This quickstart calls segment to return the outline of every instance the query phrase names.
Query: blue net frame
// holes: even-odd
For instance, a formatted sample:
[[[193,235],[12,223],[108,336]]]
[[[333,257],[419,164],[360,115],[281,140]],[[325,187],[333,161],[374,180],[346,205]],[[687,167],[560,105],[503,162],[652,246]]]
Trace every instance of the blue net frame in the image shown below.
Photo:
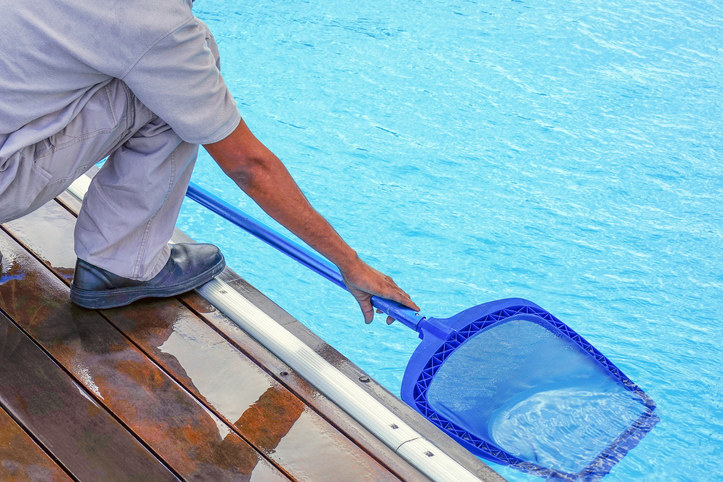
[[[507,307],[488,314],[458,330],[440,346],[421,372],[413,388],[414,407],[430,421],[468,447],[472,452],[504,465],[509,465],[528,473],[542,477],[570,480],[582,478],[600,478],[609,472],[612,467],[649,432],[658,421],[658,417],[654,414],[655,402],[614,364],[590,343],[567,325],[545,310],[534,306],[520,305]],[[490,326],[519,315],[532,315],[542,321],[541,325],[572,341],[596,361],[628,390],[636,394],[640,399],[646,410],[628,429],[619,436],[584,469],[576,474],[563,472],[525,461],[486,441],[469,432],[436,412],[427,400],[427,391],[438,370],[449,356],[453,354],[467,339]]]

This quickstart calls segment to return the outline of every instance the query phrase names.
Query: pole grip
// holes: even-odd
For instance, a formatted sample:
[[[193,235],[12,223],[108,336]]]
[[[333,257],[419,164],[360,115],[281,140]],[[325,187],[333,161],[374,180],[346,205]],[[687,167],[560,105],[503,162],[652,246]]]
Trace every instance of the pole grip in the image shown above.
[[[412,329],[418,332],[418,326],[420,322],[424,318],[413,310],[393,301],[382,298],[376,296],[372,296],[371,301],[373,305],[384,313]]]

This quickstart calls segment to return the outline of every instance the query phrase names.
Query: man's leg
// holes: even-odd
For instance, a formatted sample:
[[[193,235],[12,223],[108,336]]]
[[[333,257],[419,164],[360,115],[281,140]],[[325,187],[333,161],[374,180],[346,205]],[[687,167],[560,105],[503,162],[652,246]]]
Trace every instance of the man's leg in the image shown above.
[[[147,110],[132,94],[128,93],[137,113],[131,135],[114,151],[94,178],[84,199],[75,230],[75,249],[79,259],[70,293],[72,302],[88,308],[108,308],[127,304],[137,299],[152,296],[172,296],[192,289],[216,276],[225,266],[223,257],[214,245],[180,245],[168,246],[198,153],[198,146],[184,142],[164,121],[152,114],[146,119]]]
[[[18,152],[2,162],[0,189],[0,222],[17,218],[38,208],[62,192],[79,176],[106,156],[111,156],[92,183],[76,225],[76,250],[79,260],[70,298],[85,307],[105,307],[118,306],[146,296],[168,296],[192,289],[216,274],[223,268],[223,258],[216,248],[208,245],[175,247],[173,257],[166,243],[170,239],[199,147],[184,142],[163,122],[136,99],[122,81],[114,80],[97,90],[77,116],[60,133]]]
[[[130,137],[135,113],[126,94],[127,90],[119,81],[112,81],[106,84],[98,86],[71,122],[61,131],[34,144],[21,149],[4,158],[0,156],[0,223],[18,218],[35,210],[62,192],[78,177],[99,161],[108,155]],[[38,125],[37,130],[41,130],[47,119],[40,119],[24,127],[25,136],[32,136],[34,124]],[[146,113],[146,123],[150,118],[150,113]]]
[[[0,188],[0,223],[17,218],[35,210],[61,193],[78,177],[102,159],[111,156],[91,184],[76,225],[75,245],[77,257],[126,278],[148,280],[158,273],[168,259],[169,250],[166,244],[170,238],[199,147],[183,142],[170,128],[139,101],[121,81],[114,80],[97,89],[73,120],[60,132],[16,153],[4,163]]]
[[[169,257],[168,241],[171,237],[198,152],[198,146],[184,142],[159,118],[153,115],[150,121],[140,120],[145,123],[112,154],[94,178],[84,200],[75,229],[75,250],[80,259],[123,277],[138,280],[150,280],[163,268]]]
[[[128,139],[113,153],[94,179],[86,196],[75,230],[75,249],[79,258],[120,276],[135,280],[149,280],[158,274],[169,258],[168,241],[171,237],[198,153],[198,145],[186,143],[162,120],[153,114],[128,91],[133,109],[137,112],[132,137]],[[207,45],[213,53],[220,69],[220,59],[217,44],[207,28]]]
[[[13,144],[24,142],[23,140],[16,141],[15,137],[32,138],[44,130],[46,125],[54,123],[54,119],[41,118],[25,126],[21,132],[12,134],[0,148],[0,224],[18,218],[35,210],[65,190],[72,181],[104,157],[122,142],[123,137],[128,135],[130,121],[128,116],[127,99],[118,99],[115,93],[118,86],[112,82],[96,87],[84,101],[80,111],[62,131],[23,148],[13,150]]]

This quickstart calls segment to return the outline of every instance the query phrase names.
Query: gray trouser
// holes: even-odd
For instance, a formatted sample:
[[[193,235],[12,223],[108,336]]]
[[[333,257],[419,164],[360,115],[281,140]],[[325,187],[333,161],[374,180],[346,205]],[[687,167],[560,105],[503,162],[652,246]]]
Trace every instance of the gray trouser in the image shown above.
[[[97,91],[81,111],[65,129],[50,138],[21,150],[8,159],[6,173],[13,172],[15,177],[0,194],[0,222],[15,219],[36,209],[62,192],[78,177],[99,161],[107,157],[107,161],[94,178],[82,206],[75,228],[75,250],[78,257],[123,277],[146,280],[156,275],[169,259],[169,249],[167,243],[171,237],[198,152],[198,145],[183,142],[168,125],[154,114],[137,99],[123,82],[114,79]]]

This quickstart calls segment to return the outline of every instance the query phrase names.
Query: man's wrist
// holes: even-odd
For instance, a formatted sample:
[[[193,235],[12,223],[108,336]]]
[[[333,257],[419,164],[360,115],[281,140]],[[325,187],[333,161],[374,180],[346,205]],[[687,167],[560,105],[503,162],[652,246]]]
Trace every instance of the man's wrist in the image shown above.
[[[350,252],[346,253],[337,260],[333,260],[334,263],[342,273],[347,272],[351,272],[363,262],[354,249],[348,248]]]

